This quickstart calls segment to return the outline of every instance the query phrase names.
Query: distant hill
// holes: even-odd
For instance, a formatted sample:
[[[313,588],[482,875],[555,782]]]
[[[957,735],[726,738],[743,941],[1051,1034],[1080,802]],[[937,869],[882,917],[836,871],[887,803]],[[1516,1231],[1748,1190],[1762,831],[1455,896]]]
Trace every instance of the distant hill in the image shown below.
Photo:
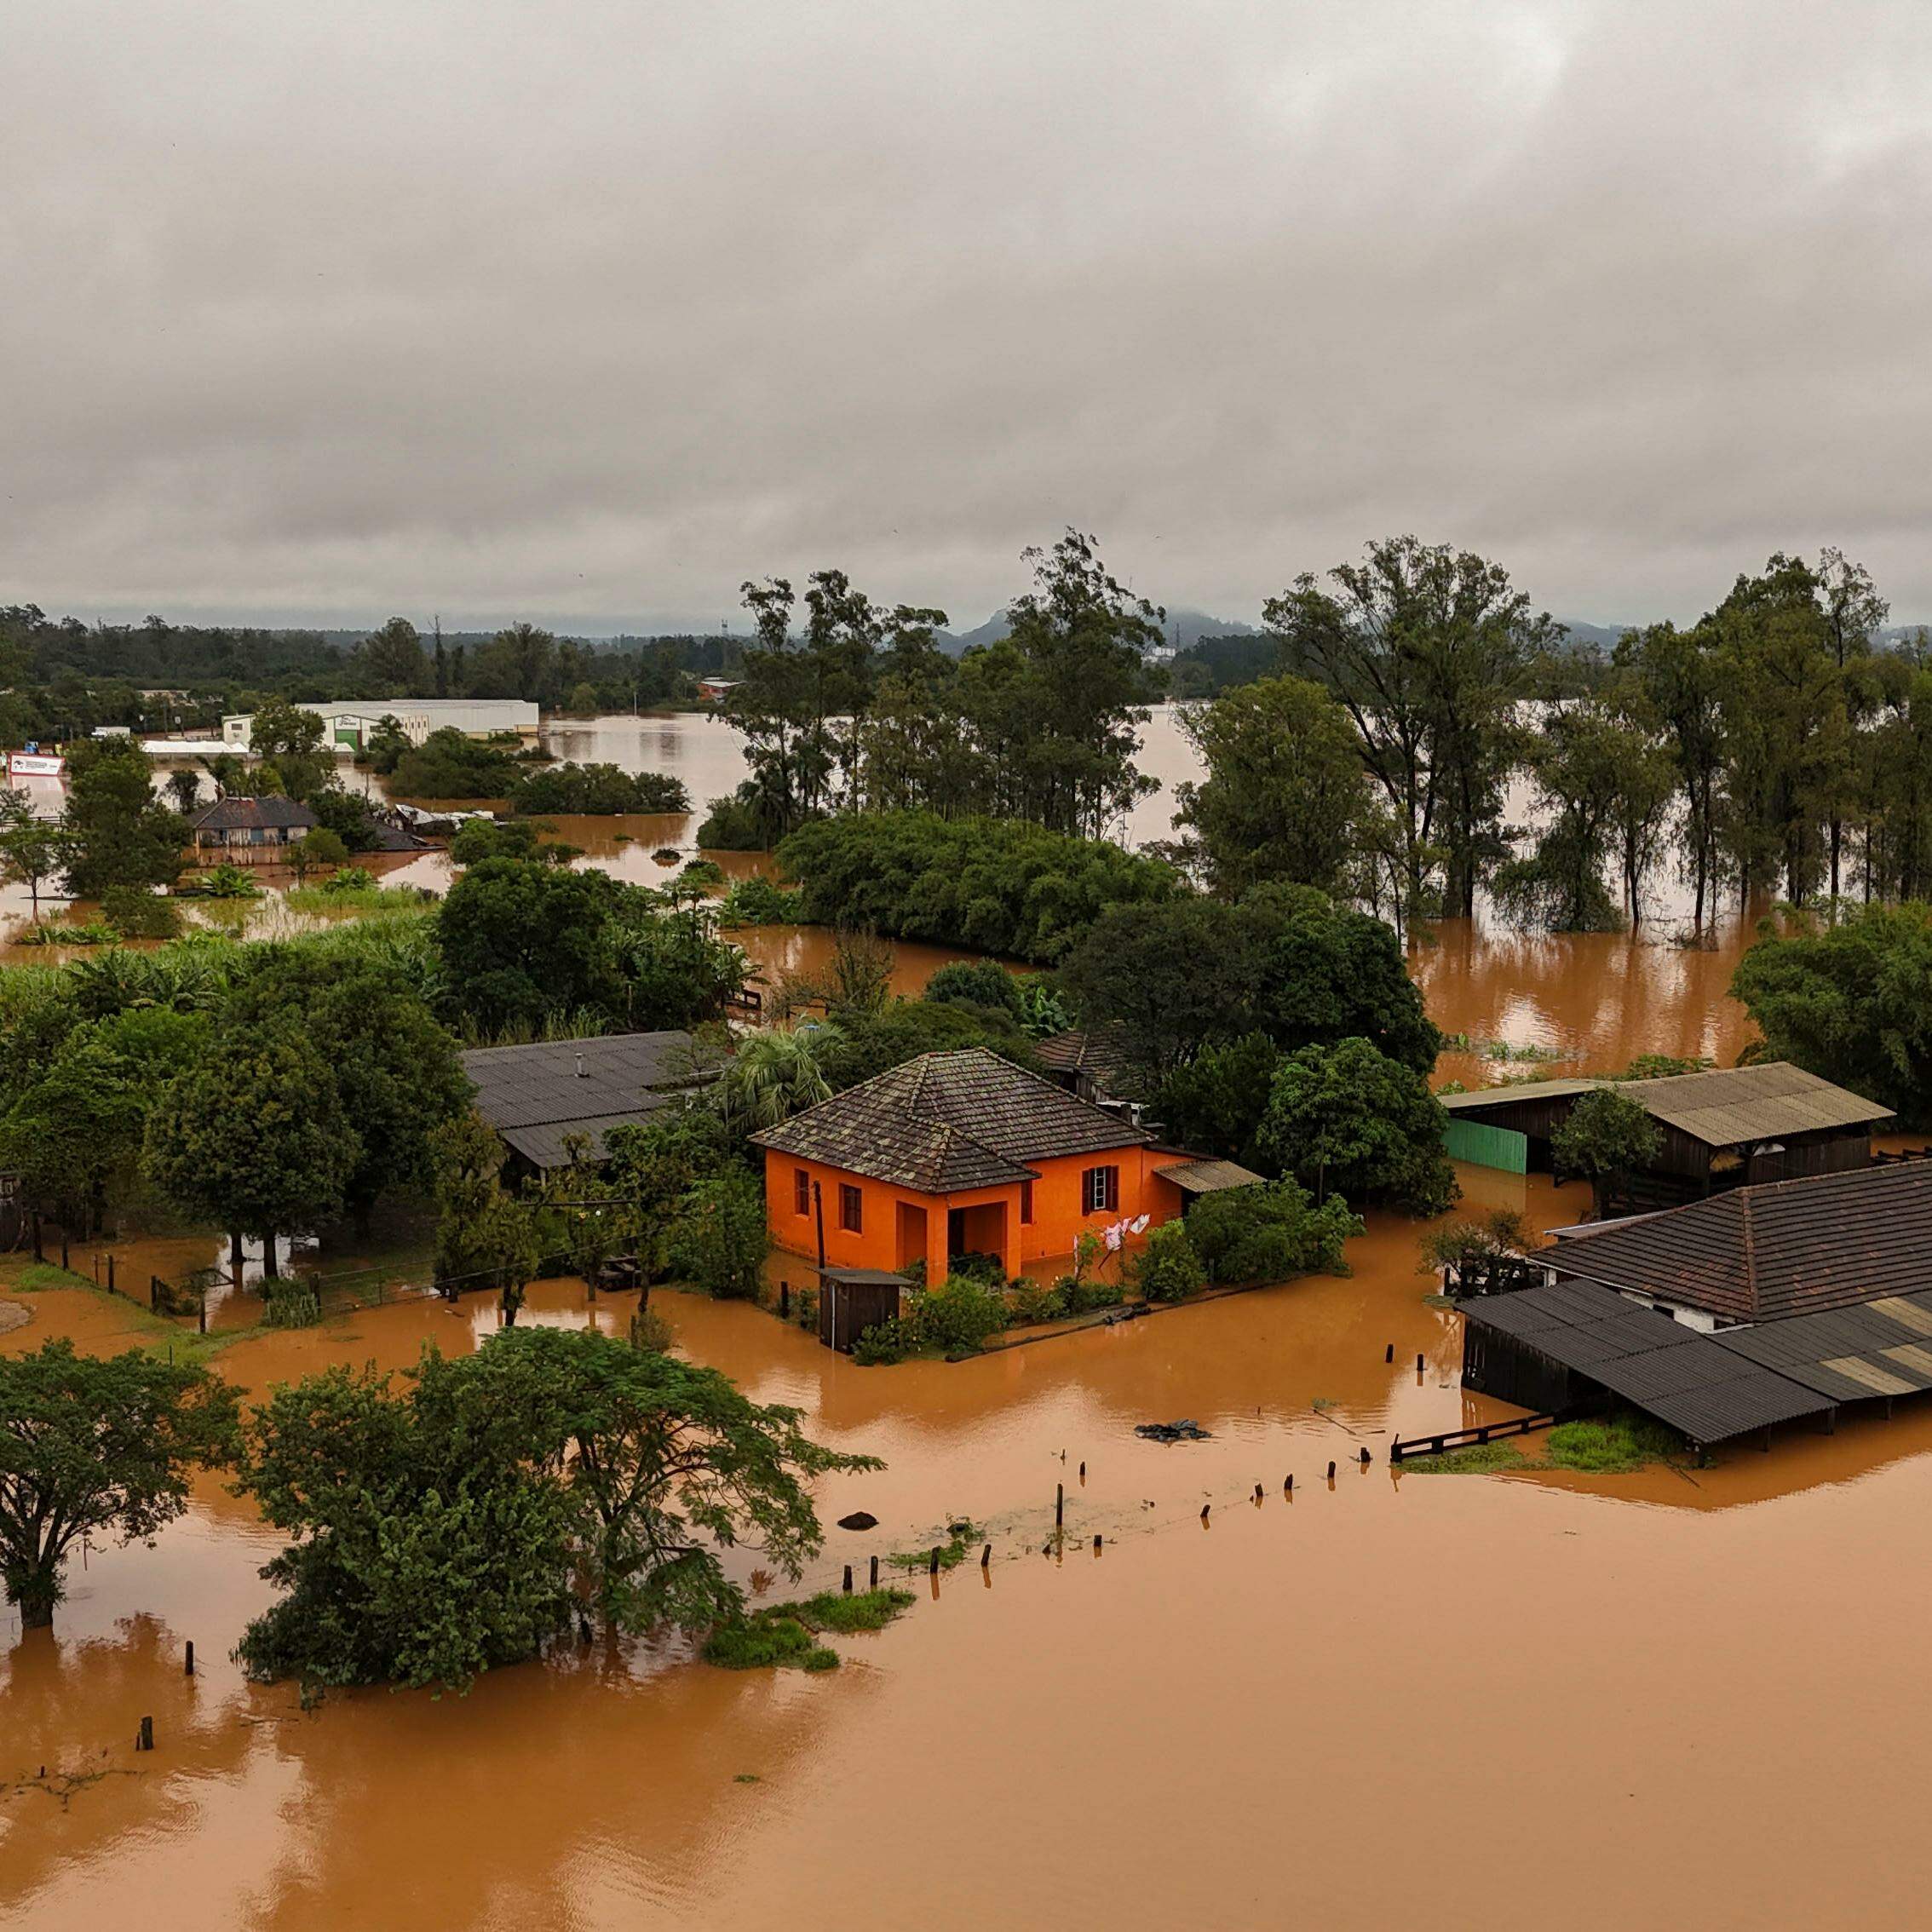
[[[1192,607],[1169,608],[1163,628],[1168,647],[1185,650],[1205,636],[1250,636],[1258,635],[1255,626],[1237,620],[1222,618]],[[940,632],[937,640],[941,649],[952,657],[961,656],[968,648],[994,643],[1009,635],[1010,626],[1007,612],[1002,610],[970,631],[958,634]]]

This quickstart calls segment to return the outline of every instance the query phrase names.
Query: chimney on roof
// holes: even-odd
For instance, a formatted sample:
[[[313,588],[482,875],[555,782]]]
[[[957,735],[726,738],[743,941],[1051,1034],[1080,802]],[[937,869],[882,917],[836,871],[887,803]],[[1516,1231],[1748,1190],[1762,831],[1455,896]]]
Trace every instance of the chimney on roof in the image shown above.
[[[576,1077],[581,1078],[587,1077],[582,1052],[578,1051],[575,1056]]]

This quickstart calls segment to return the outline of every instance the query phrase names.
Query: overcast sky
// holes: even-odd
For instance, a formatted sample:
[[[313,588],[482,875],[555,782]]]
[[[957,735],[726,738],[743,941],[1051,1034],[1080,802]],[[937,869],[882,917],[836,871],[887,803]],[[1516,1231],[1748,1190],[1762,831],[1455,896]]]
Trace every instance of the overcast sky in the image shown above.
[[[1019,549],[1078,524],[1146,595],[1252,620],[1263,597],[1396,530],[1483,549],[1558,614],[1597,621],[1699,613],[1772,549],[1837,543],[1872,566],[1899,620],[1932,617],[1932,6],[1924,0],[1602,0],[1602,4],[1154,0],[616,0],[10,3],[0,132],[0,595],[81,615],[472,623],[525,615],[589,630],[716,621],[747,576],[839,565],[877,597],[940,602],[966,628],[1020,586]]]

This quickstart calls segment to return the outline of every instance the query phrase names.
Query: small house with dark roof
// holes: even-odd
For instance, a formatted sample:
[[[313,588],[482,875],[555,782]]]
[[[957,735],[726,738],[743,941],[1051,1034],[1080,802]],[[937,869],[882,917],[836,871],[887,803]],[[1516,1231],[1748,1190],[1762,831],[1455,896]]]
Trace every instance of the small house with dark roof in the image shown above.
[[[256,797],[223,796],[197,810],[187,819],[193,854],[197,862],[239,864],[280,862],[285,848],[318,826],[317,816],[308,804],[280,796]]]
[[[504,1143],[514,1172],[543,1173],[571,1164],[573,1145],[580,1142],[593,1162],[603,1157],[605,1136],[612,1128],[641,1122],[712,1077],[712,1069],[700,1064],[689,1032],[668,1030],[476,1049],[461,1054],[463,1068],[476,1089],[474,1105]]]
[[[1672,1210],[1567,1230],[1532,1259],[1545,1277],[1540,1285],[1464,1302],[1463,1388],[1550,1414],[1612,1396],[1657,1417],[1703,1446],[1797,1420],[1831,1428],[1838,1412],[1932,1390],[1932,1159],[1738,1188]]]
[[[1071,1030],[1051,1035],[1035,1043],[1035,1058],[1048,1078],[1084,1099],[1097,1101],[1113,1094],[1128,1062],[1124,1037],[1118,1026],[1105,1026],[1093,1031]]]
[[[1176,1158],[1132,1123],[982,1049],[922,1055],[751,1138],[765,1151],[768,1226],[774,1245],[836,1268],[897,1271],[919,1261],[935,1283],[962,1255],[993,1256],[1009,1276],[1033,1262],[1071,1254],[1081,1233],[1119,1230],[1124,1245],[1138,1243],[1147,1228],[1175,1217],[1183,1205],[1183,1190],[1159,1170]]]

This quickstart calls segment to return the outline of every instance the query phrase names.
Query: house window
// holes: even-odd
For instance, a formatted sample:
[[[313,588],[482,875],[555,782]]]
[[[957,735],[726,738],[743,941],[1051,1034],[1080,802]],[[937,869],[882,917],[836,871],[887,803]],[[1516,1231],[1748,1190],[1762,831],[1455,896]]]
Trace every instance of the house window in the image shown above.
[[[856,1233],[862,1232],[862,1194],[860,1187],[841,1183],[839,1189],[839,1226],[842,1230]]]
[[[794,1170],[794,1193],[795,1212],[801,1216],[808,1216],[811,1210],[811,1192],[808,1171],[801,1168]]]
[[[1084,1212],[1117,1211],[1118,1205],[1118,1167],[1114,1165],[1090,1167],[1083,1173],[1083,1205]]]
[[[1031,1225],[1034,1218],[1033,1192],[1033,1182],[1030,1179],[1020,1182],[1019,1221],[1023,1225]]]

